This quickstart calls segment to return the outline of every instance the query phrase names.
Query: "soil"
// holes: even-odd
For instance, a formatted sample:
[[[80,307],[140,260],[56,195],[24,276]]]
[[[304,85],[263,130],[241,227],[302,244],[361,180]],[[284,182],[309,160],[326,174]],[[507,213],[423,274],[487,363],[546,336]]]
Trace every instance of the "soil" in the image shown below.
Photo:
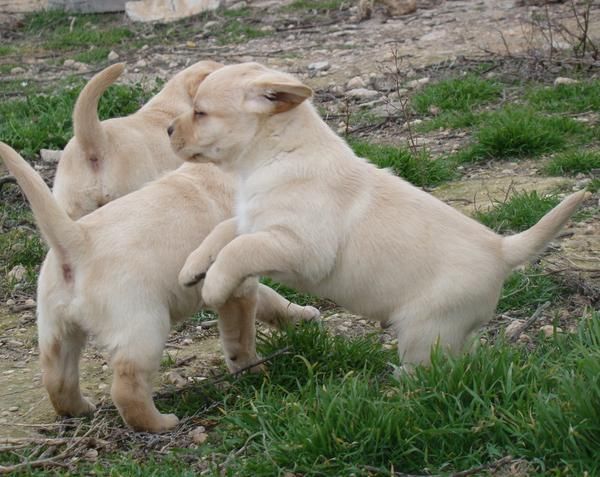
[[[358,76],[378,94],[373,98],[352,101],[353,110],[378,107],[394,101],[394,89],[389,74],[395,53],[401,58],[400,68],[403,81],[425,78],[434,79],[485,67],[489,74],[520,78],[528,74],[548,83],[569,65],[540,67],[534,52],[543,45],[544,37],[528,22],[544,8],[516,6],[514,0],[425,1],[415,14],[389,19],[379,10],[367,21],[357,22],[355,9],[344,9],[322,16],[281,9],[282,2],[264,1],[248,2],[253,11],[255,27],[269,35],[238,44],[220,45],[207,31],[191,32],[186,41],[173,45],[156,44],[148,37],[148,45],[134,51],[116,51],[130,65],[121,81],[152,83],[157,78],[167,79],[172,73],[197,60],[209,57],[226,62],[255,60],[299,75],[316,90],[316,102],[335,129],[341,127],[343,99],[350,79]],[[35,324],[32,310],[14,314],[7,305],[0,308],[0,424],[3,436],[33,434],[56,420],[40,382]],[[535,337],[537,328],[550,323],[558,312],[562,330],[572,330],[585,307],[596,306],[600,295],[600,235],[599,198],[597,193],[585,203],[591,218],[569,226],[563,237],[555,241],[542,262],[552,270],[559,270],[575,291],[559,308],[547,311],[527,334]],[[434,195],[467,213],[504,199],[511,190],[537,190],[541,192],[579,188],[577,179],[540,176],[541,161],[519,161],[464,167],[461,179],[430,190]],[[224,370],[216,330],[201,328],[197,322],[188,322],[173,333],[165,354],[171,364],[161,371],[156,383],[160,390],[179,381],[172,371],[188,382],[206,379]],[[108,401],[110,391],[110,371],[103,356],[91,346],[83,357],[81,379],[84,392],[98,402]],[[333,332],[347,337],[382,331],[379,324],[337,309],[325,311],[323,323]],[[380,111],[379,117],[388,117],[384,124],[369,122],[358,135],[379,142],[405,146],[408,133],[402,118]],[[436,157],[463,146],[470,139],[464,131],[438,131],[418,135],[417,142]],[[25,72],[18,77],[24,81],[54,82],[73,69],[34,55],[25,62]],[[548,5],[552,13],[572,25],[568,3]],[[489,330],[494,331],[506,326],[514,317],[501,315],[490,324]],[[592,10],[590,31],[600,31],[600,6]],[[383,331],[381,340],[384,346],[394,347],[394,337]],[[40,167],[49,181],[52,177],[54,164]],[[99,68],[88,66],[77,73],[88,77]],[[328,66],[320,70],[308,67],[318,62],[327,62]],[[7,17],[8,24],[15,19]]]

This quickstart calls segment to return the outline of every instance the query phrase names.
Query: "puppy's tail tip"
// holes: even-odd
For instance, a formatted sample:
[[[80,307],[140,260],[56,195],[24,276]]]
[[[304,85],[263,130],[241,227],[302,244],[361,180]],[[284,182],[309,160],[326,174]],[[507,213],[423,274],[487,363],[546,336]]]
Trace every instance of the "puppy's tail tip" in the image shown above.
[[[556,235],[583,201],[591,195],[588,191],[578,191],[568,196],[559,204],[549,212],[537,223],[526,231],[510,236],[502,238],[502,253],[505,261],[511,269],[529,261],[542,252],[545,247]]]

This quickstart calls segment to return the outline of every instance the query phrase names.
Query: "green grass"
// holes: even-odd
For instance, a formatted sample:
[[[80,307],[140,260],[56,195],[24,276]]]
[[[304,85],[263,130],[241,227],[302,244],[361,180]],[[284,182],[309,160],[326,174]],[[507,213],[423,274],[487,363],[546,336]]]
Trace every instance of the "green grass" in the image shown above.
[[[473,127],[479,123],[481,116],[480,114],[470,111],[450,111],[440,113],[440,114],[417,125],[416,129],[421,132],[428,132],[440,129],[460,129]]]
[[[107,60],[108,55],[111,51],[110,48],[101,47],[99,48],[93,48],[83,52],[77,54],[73,56],[73,59],[80,62],[91,64],[95,63],[99,63]]]
[[[261,31],[237,19],[233,19],[226,22],[226,24],[216,32],[217,42],[222,45],[240,43],[247,40],[269,36],[270,32]]]
[[[340,9],[343,4],[344,4],[344,0],[296,0],[282,9],[290,11],[309,10],[315,10],[319,11],[334,10]]]
[[[310,295],[298,292],[282,284],[275,282],[267,277],[261,278],[261,283],[265,284],[276,291],[281,295],[290,301],[301,306],[312,305],[319,306],[314,304],[320,300],[318,298]]]
[[[561,113],[571,113],[596,112],[600,111],[600,80],[586,81],[570,85],[560,85],[556,87],[533,87],[527,92],[525,96],[528,102],[535,108],[542,111]]]
[[[545,172],[550,175],[556,176],[571,175],[579,173],[588,173],[594,169],[600,169],[600,151],[573,150],[560,153],[553,157],[545,168]]]
[[[425,152],[417,154],[412,153],[410,150],[358,141],[353,141],[351,145],[355,153],[359,156],[367,159],[374,164],[381,168],[390,168],[397,175],[418,186],[427,186],[436,185],[442,182],[452,179],[454,176],[454,165],[451,163],[442,159],[434,160],[429,157]]]
[[[600,382],[600,316],[595,316],[586,321],[578,335],[557,337],[544,341],[534,352],[511,346],[501,341],[492,346],[481,346],[473,354],[451,359],[434,350],[432,365],[398,381],[391,379],[385,364],[391,355],[380,350],[373,339],[342,340],[336,343],[324,338],[321,331],[313,327],[275,336],[263,346],[263,354],[290,344],[295,352],[273,363],[267,378],[251,378],[250,390],[235,388],[222,409],[223,421],[217,428],[218,436],[206,451],[227,454],[245,446],[245,457],[233,460],[226,475],[266,477],[291,472],[302,475],[368,475],[365,465],[378,467],[382,475],[388,475],[392,465],[395,471],[420,474],[459,471],[509,455],[526,460],[531,464],[531,475],[580,475],[586,470],[592,475],[600,471],[596,453],[600,435]]]
[[[516,311],[528,313],[532,312],[540,305],[548,301],[553,302],[566,294],[566,290],[564,286],[550,275],[544,274],[542,269],[538,267],[530,267],[523,271],[514,271],[505,282],[499,303],[497,309],[497,313],[504,313],[508,311]]]
[[[10,45],[0,45],[0,56],[7,56],[12,54],[16,51],[14,47]]]
[[[426,86],[412,98],[412,105],[419,114],[428,114],[431,107],[439,108],[443,112],[456,111],[465,113],[471,111],[476,107],[498,99],[502,92],[502,85],[494,81],[486,80],[472,74],[461,78],[457,78],[441,81]]]
[[[72,135],[72,125],[71,116],[75,101],[83,85],[82,81],[78,80],[71,85],[47,95],[38,94],[28,96],[24,99],[9,100],[0,103],[0,140],[6,142],[26,156],[31,158],[42,148],[58,149],[63,148],[68,140]],[[145,92],[141,86],[113,85],[105,92],[100,101],[99,112],[101,119],[111,117],[128,115],[136,111],[154,92]]]
[[[588,185],[586,188],[589,192],[595,193],[599,191],[600,191],[600,179],[598,178],[594,178]]]
[[[538,222],[542,217],[561,201],[557,196],[552,194],[540,196],[536,191],[527,192],[525,191],[516,193],[507,202],[497,202],[492,209],[485,211],[476,211],[474,217],[485,225],[499,233],[515,233],[528,229]]]
[[[533,156],[564,149],[571,142],[577,140],[589,140],[592,131],[584,125],[566,117],[542,115],[529,108],[521,107],[508,107],[485,115],[474,135],[474,144],[468,149],[459,154],[461,161],[468,161],[486,159],[503,159]]]
[[[74,15],[55,10],[50,11],[38,12],[27,15],[24,21],[23,29],[31,36],[37,35],[43,43],[43,47],[48,50],[71,50],[81,48],[89,48],[92,44],[96,47],[110,47],[118,45],[134,36],[134,32],[128,27],[113,25],[115,15]],[[71,18],[75,18],[73,24]]]

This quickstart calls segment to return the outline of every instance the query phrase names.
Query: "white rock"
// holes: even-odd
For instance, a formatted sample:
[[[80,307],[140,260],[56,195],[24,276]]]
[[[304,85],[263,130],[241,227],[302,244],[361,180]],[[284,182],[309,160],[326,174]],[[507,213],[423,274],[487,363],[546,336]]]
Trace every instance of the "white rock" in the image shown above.
[[[10,70],[10,73],[14,75],[21,74],[25,73],[26,70],[24,68],[20,67],[15,67]]]
[[[430,78],[428,77],[418,79],[409,81],[406,85],[409,88],[414,89],[418,89],[422,87],[430,82]]]
[[[7,277],[11,280],[18,281],[16,282],[21,282],[25,277],[27,273],[27,269],[22,265],[17,265],[14,267],[8,272]]]
[[[143,59],[140,59],[140,60],[136,62],[134,66],[137,67],[145,67],[147,66],[147,62]]]
[[[218,23],[217,21],[209,21],[204,24],[204,29],[210,29],[215,26],[219,24]]]
[[[356,98],[360,98],[365,99],[374,98],[380,95],[378,91],[366,89],[367,88],[358,88],[350,90],[346,93],[349,97]]]
[[[28,306],[34,306],[36,305],[36,301],[34,299],[30,298],[28,298],[27,300],[26,298],[25,305]]]
[[[170,371],[170,372],[166,374],[166,378],[169,383],[174,385],[179,388],[183,387],[187,384],[187,380],[184,378],[178,373],[174,371]]]
[[[49,163],[57,163],[59,160],[61,156],[62,152],[61,150],[57,150],[41,149],[40,154],[42,161]]]
[[[576,84],[580,82],[578,80],[566,77],[557,77],[554,81],[554,86]]]
[[[360,88],[364,88],[366,85],[364,81],[360,76],[356,76],[348,81],[347,86],[347,88],[351,90],[354,89]]]
[[[71,67],[76,63],[75,60],[72,59],[68,59],[64,61],[63,66],[67,67]]]
[[[13,299],[9,299],[6,301],[6,305],[8,306],[12,306],[16,304],[16,301]]]
[[[312,71],[324,71],[329,70],[331,66],[329,62],[327,61],[322,61],[318,62],[312,63],[308,65],[308,69]]]
[[[389,15],[394,16],[399,16],[404,15],[415,12],[417,8],[416,0],[380,0],[387,8]]]
[[[109,61],[114,61],[118,59],[119,57],[118,53],[117,53],[113,50],[111,50],[107,57]]]
[[[85,460],[94,462],[97,460],[98,456],[98,451],[92,447],[85,452],[84,457]]]

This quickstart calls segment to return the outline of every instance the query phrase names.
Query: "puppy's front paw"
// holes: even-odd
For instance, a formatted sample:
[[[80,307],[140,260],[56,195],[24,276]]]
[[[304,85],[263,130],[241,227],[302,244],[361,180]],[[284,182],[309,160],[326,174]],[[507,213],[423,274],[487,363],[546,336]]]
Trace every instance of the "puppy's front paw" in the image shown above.
[[[211,268],[206,275],[204,283],[202,287],[202,297],[206,305],[212,308],[217,309],[224,305],[238,285],[227,275],[219,272],[212,268]]]
[[[189,255],[179,275],[179,281],[180,285],[187,287],[195,285],[205,278],[208,270],[214,261],[214,257],[209,254],[205,253],[205,248],[201,245]]]

